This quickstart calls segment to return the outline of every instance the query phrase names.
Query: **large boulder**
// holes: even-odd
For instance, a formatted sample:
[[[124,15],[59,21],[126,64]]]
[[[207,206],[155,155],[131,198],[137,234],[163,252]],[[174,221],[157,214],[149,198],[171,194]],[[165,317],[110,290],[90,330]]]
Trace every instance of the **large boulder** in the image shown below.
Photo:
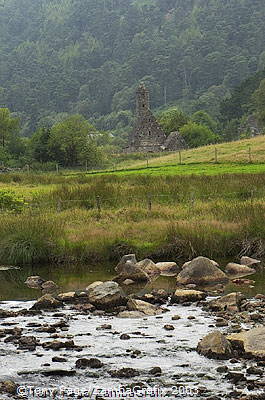
[[[161,273],[160,269],[152,260],[148,259],[145,259],[135,264],[138,267],[147,274],[149,278],[151,278],[159,276]]]
[[[252,274],[256,272],[255,269],[248,267],[248,266],[235,263],[228,263],[225,269],[226,273],[230,274],[247,275]]]
[[[114,278],[114,281],[121,283],[128,279],[129,279],[135,282],[147,282],[159,276],[161,272],[160,270],[152,260],[147,259],[137,262],[134,254],[129,254],[131,255],[126,255],[122,257],[122,258],[118,264],[115,269],[119,274],[118,276]]]
[[[192,261],[193,260],[185,262],[182,266],[182,269],[187,268],[185,267],[189,266]],[[219,265],[216,261],[209,259],[208,259],[214,266],[219,267]]]
[[[120,272],[118,276],[116,276],[113,280],[120,283],[125,281],[129,279],[133,281],[134,282],[148,282],[150,279],[147,273],[143,270],[135,263],[128,261],[123,266],[123,270],[119,269]]]
[[[231,342],[233,347],[241,349],[245,354],[245,355],[256,358],[260,358],[265,359],[265,327],[261,326],[251,329],[251,330],[233,334],[226,337]]]
[[[54,283],[56,282],[50,281],[47,281],[43,282],[41,286],[42,292],[43,294],[47,294],[49,293],[51,294],[57,291],[58,290],[58,286]]]
[[[234,292],[223,296],[222,296],[209,302],[208,307],[213,310],[216,311],[239,311],[242,300],[246,298],[245,297],[241,292]]]
[[[144,314],[150,316],[162,314],[165,310],[161,308],[147,302],[141,300],[131,299],[130,299],[127,304],[127,307],[129,311],[136,311]]]
[[[25,283],[28,288],[35,289],[42,289],[42,284],[46,281],[39,276],[29,276],[24,283]]]
[[[77,297],[76,292],[65,292],[67,293],[62,293],[58,294],[57,298],[61,301],[66,302],[74,302]]]
[[[177,279],[177,283],[185,285],[189,284],[204,285],[218,283],[223,283],[228,282],[228,278],[224,272],[220,270],[217,266],[215,266],[211,260],[205,257],[200,256],[194,259],[178,274]]]
[[[107,281],[99,284],[88,290],[88,299],[91,304],[98,308],[103,309],[107,309],[126,304],[127,299],[125,295],[120,287],[116,282],[111,281]]]
[[[156,265],[159,269],[162,276],[164,275],[167,276],[172,276],[176,275],[180,272],[181,268],[174,262],[158,262],[160,263],[156,263]]]
[[[227,359],[231,357],[232,357],[232,347],[230,343],[221,332],[217,331],[215,331],[210,333],[201,339],[199,343],[198,342],[197,351],[198,353],[205,356],[209,358],[223,359]]]
[[[86,291],[89,292],[95,288],[97,286],[102,284],[104,282],[100,281],[95,281],[86,287]]]
[[[256,266],[261,263],[261,261],[250,257],[244,256],[242,256],[240,260],[240,264],[248,266],[252,266],[250,265]]]
[[[195,302],[203,300],[207,297],[207,294],[204,292],[199,291],[195,290],[177,289],[172,297],[172,302],[180,303],[187,302]]]
[[[36,310],[43,310],[54,309],[59,307],[63,304],[58,300],[56,299],[50,294],[45,294],[37,300],[35,304],[33,305],[31,309]]]
[[[136,264],[137,262],[135,254],[127,254],[129,255],[124,255],[121,259],[118,264],[115,268],[115,271],[119,273],[121,273],[123,270],[126,263]]]

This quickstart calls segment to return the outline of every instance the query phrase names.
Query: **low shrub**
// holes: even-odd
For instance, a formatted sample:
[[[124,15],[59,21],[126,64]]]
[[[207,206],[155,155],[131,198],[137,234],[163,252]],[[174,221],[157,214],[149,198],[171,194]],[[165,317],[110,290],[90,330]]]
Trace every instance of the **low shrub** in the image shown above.
[[[19,197],[16,193],[10,190],[2,189],[0,189],[0,210],[7,211],[17,212],[21,212],[24,207],[26,204],[23,198]]]

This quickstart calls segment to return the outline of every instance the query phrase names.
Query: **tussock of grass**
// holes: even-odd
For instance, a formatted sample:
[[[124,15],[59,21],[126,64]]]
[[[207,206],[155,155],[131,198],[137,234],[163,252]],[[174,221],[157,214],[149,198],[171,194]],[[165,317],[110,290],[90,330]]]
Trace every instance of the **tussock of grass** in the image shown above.
[[[40,216],[33,216],[25,215],[13,216],[9,216],[2,216],[0,223],[0,258],[2,263],[13,264],[24,264],[41,263],[56,257],[57,248],[59,241],[64,234],[63,225],[61,222],[56,221],[56,225],[49,216],[42,215]]]

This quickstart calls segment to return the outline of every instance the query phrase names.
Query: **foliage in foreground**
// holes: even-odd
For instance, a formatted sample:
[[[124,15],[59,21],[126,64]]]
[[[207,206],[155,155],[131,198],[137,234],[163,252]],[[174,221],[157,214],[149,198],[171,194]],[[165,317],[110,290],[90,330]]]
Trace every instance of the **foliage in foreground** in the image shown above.
[[[260,257],[265,255],[265,189],[265,174],[260,174],[200,176],[180,176],[156,177],[144,176],[116,177],[94,177],[84,184],[59,186],[52,190],[41,192],[34,196],[34,202],[39,206],[30,212],[26,210],[18,215],[11,214],[3,215],[0,221],[0,255],[1,263],[21,265],[26,264],[51,262],[70,263],[74,262],[89,263],[96,261],[115,261],[125,253],[135,252],[139,258],[150,257],[156,260],[174,260],[185,259],[200,255],[216,258],[229,256],[235,258],[240,254],[254,255]],[[100,194],[102,200],[100,213],[95,198],[96,193]],[[148,193],[151,195],[152,205],[150,209]],[[56,208],[60,199],[60,209]]]

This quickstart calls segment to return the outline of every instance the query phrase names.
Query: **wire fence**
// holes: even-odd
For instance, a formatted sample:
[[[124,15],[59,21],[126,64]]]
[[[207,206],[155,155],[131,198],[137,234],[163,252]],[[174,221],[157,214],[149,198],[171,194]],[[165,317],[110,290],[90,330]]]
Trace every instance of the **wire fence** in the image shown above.
[[[42,169],[40,165],[37,169],[33,165],[27,164],[21,168],[10,168],[4,166],[0,167],[0,173],[29,173],[36,172],[51,173],[69,175],[78,173],[93,174],[105,172],[107,173],[131,170],[154,168],[159,168],[169,166],[184,165],[189,165],[196,162],[196,158],[192,163],[192,156],[185,156],[187,151],[191,151],[188,149],[186,150],[181,150],[177,152],[156,154],[155,157],[149,154],[139,156],[139,160],[137,157],[128,164],[117,161],[109,164],[108,166],[92,166],[86,161],[83,165],[79,165],[70,169],[61,166],[57,163],[54,163],[53,166],[48,169]],[[214,147],[212,152],[207,153],[207,155],[196,163],[209,163],[218,164],[223,162],[226,163],[235,163],[237,153],[230,155],[231,159],[222,159],[223,156],[227,157],[229,156],[216,147]],[[250,146],[240,151],[244,158],[238,160],[238,164],[247,163],[261,162],[260,159],[258,161],[256,155],[252,150]],[[158,164],[155,159],[160,156],[171,155],[175,154],[175,162],[172,158],[168,163]],[[131,162],[136,161],[139,164],[135,166]],[[263,162],[265,163],[265,151],[264,154],[264,158]]]
[[[152,194],[129,196],[111,196],[107,197],[98,195],[92,196],[88,199],[57,199],[46,201],[33,201],[28,203],[26,207],[29,211],[38,213],[44,210],[56,212],[60,213],[66,210],[77,208],[89,210],[94,210],[99,218],[103,212],[109,209],[119,209],[133,207],[151,212],[154,211],[156,206],[173,206],[177,207],[184,206],[192,209],[199,203],[206,203],[219,201],[234,202],[236,208],[239,202],[247,202],[251,205],[256,200],[258,200],[265,203],[265,187],[264,189],[239,192],[240,191],[230,192],[225,194],[221,193],[203,194],[192,191],[178,196],[171,194]]]

